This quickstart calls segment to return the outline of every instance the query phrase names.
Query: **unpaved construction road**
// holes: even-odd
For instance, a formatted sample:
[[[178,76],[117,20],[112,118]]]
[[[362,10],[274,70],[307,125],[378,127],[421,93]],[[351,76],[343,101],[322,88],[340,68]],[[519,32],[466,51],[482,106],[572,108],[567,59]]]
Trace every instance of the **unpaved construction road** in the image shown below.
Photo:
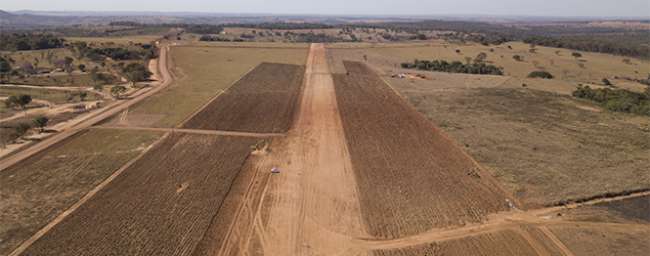
[[[365,236],[360,212],[355,180],[337,106],[334,86],[322,44],[314,44],[311,48],[306,69],[305,82],[297,116],[286,138],[274,142],[271,147],[273,153],[261,161],[263,165],[271,163],[277,164],[281,171],[280,175],[271,176],[258,195],[252,195],[248,199],[257,202],[256,197],[261,197],[258,203],[252,207],[251,211],[242,211],[235,221],[231,234],[220,251],[221,255],[244,254],[287,255],[336,255],[346,252],[356,238]],[[263,168],[258,169],[262,172],[269,172]]]

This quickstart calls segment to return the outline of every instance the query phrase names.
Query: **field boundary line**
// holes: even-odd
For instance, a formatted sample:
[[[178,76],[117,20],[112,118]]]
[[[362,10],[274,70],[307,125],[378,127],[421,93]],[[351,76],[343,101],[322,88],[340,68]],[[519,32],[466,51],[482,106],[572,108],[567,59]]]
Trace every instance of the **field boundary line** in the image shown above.
[[[78,201],[38,231],[31,237],[23,242],[7,256],[17,256],[21,254],[35,242],[61,222],[68,216],[73,213],[85,203],[114,180],[132,165],[143,157],[152,149],[156,147],[169,136],[170,133],[165,133],[137,156],[126,163],[85,195]]]
[[[260,138],[281,137],[285,137],[287,134],[279,133],[262,133],[244,132],[236,131],[214,130],[193,129],[177,128],[167,128],[145,127],[116,126],[95,126],[88,129],[101,129],[124,130],[153,131],[154,132],[170,132],[177,133],[196,134],[207,135],[228,136],[251,137]]]
[[[223,89],[215,95],[210,98],[207,102],[194,111],[186,118],[179,123],[176,127],[179,128],[183,127],[184,125],[201,112],[214,101],[220,96],[225,93],[236,84],[240,81],[246,76],[251,73],[254,69],[260,65],[259,63],[255,65],[230,84],[227,88]]]
[[[283,49],[294,50],[309,49],[309,46],[299,47],[279,46],[276,47],[272,46],[257,46],[237,45],[182,45],[178,47],[197,47],[218,48],[242,48],[263,49]]]

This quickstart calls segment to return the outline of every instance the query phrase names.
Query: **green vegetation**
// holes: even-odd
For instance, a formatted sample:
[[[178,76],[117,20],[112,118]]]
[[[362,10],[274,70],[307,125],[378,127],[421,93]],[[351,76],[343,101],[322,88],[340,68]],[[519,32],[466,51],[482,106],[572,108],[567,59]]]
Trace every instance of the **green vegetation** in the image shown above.
[[[113,86],[110,91],[111,95],[114,97],[118,99],[122,96],[121,95],[127,91],[127,88],[123,86],[119,85],[115,86]]]
[[[536,78],[549,79],[553,79],[554,77],[552,74],[546,71],[532,71],[528,76],[528,78]]]
[[[9,96],[5,102],[5,106],[8,108],[13,108],[18,107],[21,109],[25,109],[26,106],[32,101],[32,97],[29,95],[24,94],[20,95],[13,95]]]
[[[131,63],[126,66],[122,68],[122,72],[127,79],[131,82],[133,83],[138,82],[145,81],[150,78],[152,74],[143,64],[139,63]]]
[[[646,89],[645,93],[641,93],[633,92],[628,90],[620,89],[613,90],[609,88],[599,89],[593,89],[588,86],[580,86],[573,92],[573,96],[579,98],[587,99],[598,103],[607,109],[611,111],[631,113],[650,116],[650,86]]]
[[[50,119],[44,116],[40,116],[35,118],[34,117],[33,123],[34,121],[35,126],[39,128],[40,130],[40,132],[44,132],[44,130],[47,125]]]
[[[52,35],[44,34],[37,34],[17,33],[8,34],[0,34],[0,50],[5,51],[13,51],[36,50],[46,49],[59,48],[63,47],[65,40],[61,38],[56,37]]]
[[[429,61],[425,60],[421,61],[416,59],[413,63],[402,63],[401,68],[443,72],[456,73],[478,74],[497,75],[503,75],[503,69],[492,65],[486,64],[478,60],[481,58],[477,58],[477,59],[474,63],[470,63],[464,64],[462,62],[458,61],[449,62],[444,60],[437,60]]]

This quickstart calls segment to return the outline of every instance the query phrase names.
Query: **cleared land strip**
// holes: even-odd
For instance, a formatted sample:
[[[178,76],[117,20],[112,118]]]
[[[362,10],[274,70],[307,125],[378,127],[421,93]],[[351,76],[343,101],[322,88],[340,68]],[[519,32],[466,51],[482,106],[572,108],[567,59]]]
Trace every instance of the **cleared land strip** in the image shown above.
[[[296,65],[268,63],[262,63],[221,94],[217,100],[211,102],[184,124],[182,128],[254,132],[262,132],[279,133],[286,132],[290,126],[304,76],[304,67]]]
[[[483,222],[488,214],[508,210],[507,196],[490,174],[485,171],[436,127],[407,104],[380,79],[377,74],[360,62],[344,62],[348,74],[334,74],[336,94],[354,170],[360,191],[362,213],[370,234],[377,238],[397,238],[417,234],[435,228],[450,226],[463,225],[468,222]]]
[[[71,127],[73,129],[68,129],[50,137],[20,152],[10,156],[0,161],[0,172],[15,164],[26,159],[67,138],[75,134],[84,128],[86,128],[96,124],[130,107],[165,88],[172,83],[172,77],[169,71],[168,61],[168,56],[169,46],[162,46],[160,53],[160,60],[159,65],[165,68],[160,68],[160,69],[163,80],[161,84],[133,98],[126,101],[120,101],[106,108],[94,115],[90,116]]]
[[[127,130],[154,131],[159,132],[163,132],[182,133],[191,134],[214,135],[228,136],[249,137],[264,138],[279,137],[283,137],[287,135],[278,133],[257,133],[241,132],[231,131],[209,130],[192,129],[176,128],[167,128],[145,127],[136,127],[114,126],[95,126],[91,129],[104,129]]]
[[[224,136],[207,136],[188,134],[172,134],[129,167],[119,176],[26,250],[24,255],[190,255],[202,238],[214,216],[219,210],[234,180],[250,153],[250,146],[256,143],[256,139]]]

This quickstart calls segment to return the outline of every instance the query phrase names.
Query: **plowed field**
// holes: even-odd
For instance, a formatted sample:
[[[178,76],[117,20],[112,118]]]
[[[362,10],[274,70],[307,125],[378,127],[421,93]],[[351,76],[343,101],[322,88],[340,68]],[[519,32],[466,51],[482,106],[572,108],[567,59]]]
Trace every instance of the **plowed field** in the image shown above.
[[[371,235],[380,238],[393,238],[420,233],[432,228],[481,221],[487,214],[507,209],[506,196],[490,175],[482,170],[469,156],[460,149],[437,128],[409,106],[384,83],[374,72],[361,63],[355,62],[344,62],[349,75],[334,75],[335,89],[348,146],[360,193],[361,210]]]
[[[285,132],[289,129],[303,80],[304,72],[304,67],[296,65],[267,63],[262,63],[203,109],[183,125],[186,128],[237,131],[278,133]]]
[[[172,134],[131,166],[121,175],[30,247],[23,255],[189,255],[195,249],[213,218],[218,212],[223,200],[249,153],[251,144],[255,144],[255,139],[218,136],[190,135],[176,135]]]

